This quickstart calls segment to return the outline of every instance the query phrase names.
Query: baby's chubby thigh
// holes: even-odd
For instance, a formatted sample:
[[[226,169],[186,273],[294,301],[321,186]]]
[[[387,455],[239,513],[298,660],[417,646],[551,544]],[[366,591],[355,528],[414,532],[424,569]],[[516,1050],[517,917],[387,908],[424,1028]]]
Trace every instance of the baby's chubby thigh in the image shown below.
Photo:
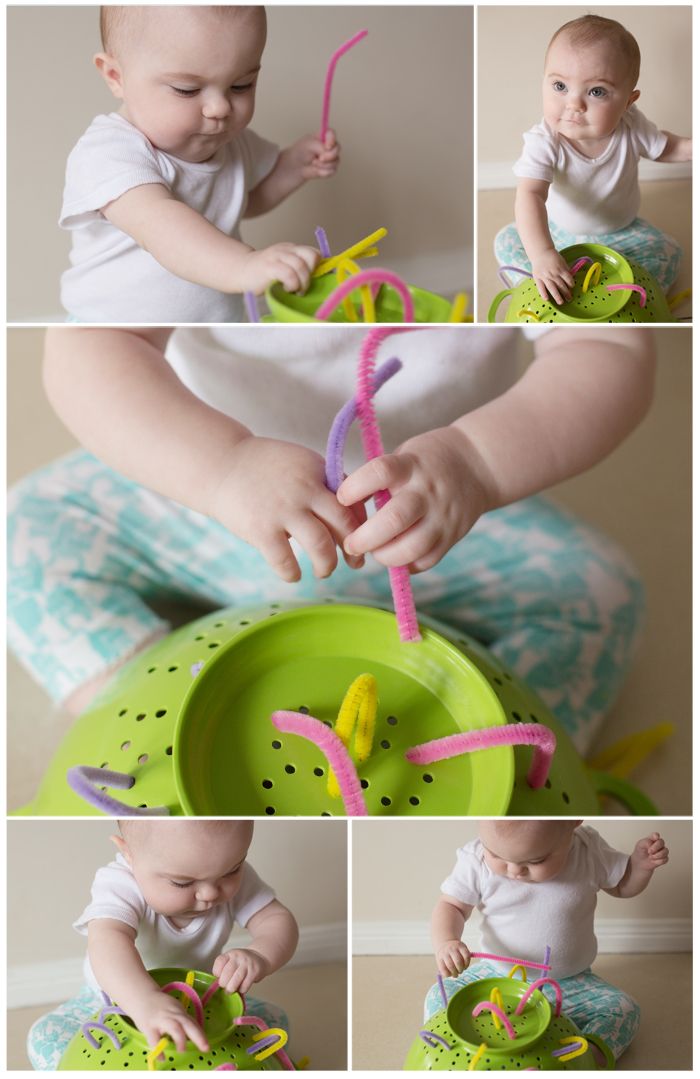
[[[82,1025],[98,1012],[103,1005],[99,993],[85,985],[76,996],[34,1022],[27,1035],[27,1051],[33,1070],[57,1070],[61,1059],[71,1041]]]
[[[631,995],[603,980],[588,969],[577,975],[561,980],[563,999],[563,1011],[576,1025],[583,1034],[592,1034],[602,1038],[617,1060],[629,1046],[639,1029],[641,1013],[639,1004]]]

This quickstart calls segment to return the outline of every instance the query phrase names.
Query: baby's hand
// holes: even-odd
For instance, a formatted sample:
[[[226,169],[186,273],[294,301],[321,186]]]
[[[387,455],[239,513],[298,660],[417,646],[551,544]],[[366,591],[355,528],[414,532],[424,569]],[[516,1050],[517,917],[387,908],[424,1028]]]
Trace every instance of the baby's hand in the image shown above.
[[[310,556],[315,577],[328,577],[337,565],[337,547],[343,548],[344,540],[364,518],[364,507],[345,508],[325,485],[324,461],[319,454],[300,445],[250,435],[235,445],[225,466],[227,470],[211,498],[209,513],[233,533],[258,549],[273,570],[286,582],[298,581],[302,572],[288,540],[293,537]],[[357,568],[364,563],[361,557],[345,556],[350,568]]]
[[[650,836],[638,841],[631,856],[636,868],[651,872],[668,862],[669,856],[669,851],[664,841],[656,831]]]
[[[436,953],[438,971],[441,976],[457,976],[469,967],[471,959],[471,954],[467,946],[460,940],[451,940],[443,944]]]
[[[340,161],[340,146],[333,131],[329,129],[323,142],[317,136],[309,135],[304,136],[287,148],[290,168],[298,171],[299,176],[304,180],[320,178],[330,178],[336,174]]]
[[[346,538],[344,548],[347,554],[357,556],[371,552],[378,561],[387,566],[407,565],[414,573],[433,567],[453,545],[467,533],[487,507],[486,492],[470,460],[473,455],[466,437],[455,427],[443,427],[409,439],[394,453],[370,460],[346,478],[338,490],[338,500],[345,506],[357,505],[385,488],[393,495],[387,504]]]
[[[165,1034],[173,1041],[179,1052],[185,1051],[188,1038],[202,1051],[206,1052],[209,1048],[208,1042],[201,1028],[192,1016],[187,1013],[176,998],[157,990],[142,997],[136,1006],[130,1004],[129,1013],[138,1029],[146,1036],[149,1046],[154,1047]]]
[[[263,979],[270,971],[269,962],[252,949],[233,949],[218,956],[213,965],[213,974],[217,977],[222,988],[229,993],[238,992],[245,995],[253,984]]]
[[[313,247],[282,242],[260,250],[251,251],[242,256],[242,261],[236,277],[236,291],[249,291],[259,295],[272,284],[279,281],[287,292],[295,292],[304,293],[308,288],[313,270],[320,258],[319,252]]]
[[[544,252],[532,260],[533,277],[542,300],[549,300],[548,291],[557,305],[571,299],[571,289],[574,284],[574,279],[565,260],[556,250],[552,248]]]

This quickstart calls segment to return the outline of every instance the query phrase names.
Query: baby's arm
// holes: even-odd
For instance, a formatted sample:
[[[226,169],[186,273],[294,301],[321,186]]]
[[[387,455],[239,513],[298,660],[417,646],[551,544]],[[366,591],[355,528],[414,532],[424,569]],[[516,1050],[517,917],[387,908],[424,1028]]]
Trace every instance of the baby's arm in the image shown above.
[[[443,892],[433,910],[431,920],[431,938],[439,973],[443,976],[456,976],[470,965],[471,955],[468,948],[461,939],[465,924],[474,908],[461,902]]]
[[[248,428],[201,401],[184,386],[163,357],[169,329],[103,329],[56,327],[47,332],[43,377],[49,399],[61,419],[84,446],[125,476],[220,522],[233,533],[257,548],[282,580],[296,581],[301,573],[288,539],[293,535],[308,553],[317,577],[329,576],[337,564],[336,549],[361,518],[361,510],[346,510],[324,484],[324,463],[319,454],[300,445],[255,436]],[[361,559],[351,559],[351,566],[361,565]]]
[[[180,278],[226,293],[261,292],[278,280],[288,292],[303,291],[308,287],[311,272],[319,258],[319,253],[311,247],[289,243],[279,243],[257,251],[241,241],[228,236],[213,225],[200,214],[173,196],[163,184],[153,183],[134,187],[101,209],[104,216],[116,227],[130,236],[166,269]]]
[[[411,438],[393,453],[368,462],[345,479],[337,494],[345,506],[364,501],[383,488],[391,491],[392,499],[345,540],[345,550],[355,556],[370,552],[386,566],[408,565],[415,573],[430,568],[469,531],[481,514],[538,492],[590,468],[606,456],[638,425],[651,404],[656,360],[651,335],[644,329],[631,328],[622,334],[606,327],[576,331],[553,329],[537,340],[535,358],[522,378],[504,394],[445,427]]]
[[[249,218],[257,216],[274,208],[309,179],[331,178],[337,170],[340,157],[340,148],[333,131],[329,130],[323,143],[315,136],[309,135],[303,137],[281,152],[273,169],[249,194],[245,217]]]
[[[297,923],[289,910],[276,900],[272,901],[250,918],[246,926],[252,937],[249,948],[232,949],[219,955],[213,964],[213,973],[227,992],[247,993],[251,986],[273,973],[289,961],[296,949],[299,933]]]
[[[643,892],[649,883],[655,870],[668,862],[669,852],[664,840],[656,831],[650,836],[638,841],[629,859],[624,875],[616,887],[604,890],[612,896],[623,898],[631,898]]]
[[[543,300],[549,300],[548,292],[557,304],[570,300],[574,279],[565,260],[556,250],[548,227],[546,201],[550,184],[546,181],[526,178],[520,178],[517,185],[515,203],[515,220],[519,235],[532,266],[533,276],[539,293]]]
[[[192,1017],[188,1015],[175,997],[162,992],[146,970],[135,946],[136,933],[131,927],[115,919],[96,919],[88,923],[88,952],[92,969],[100,986],[130,1017],[138,1029],[146,1035],[149,1045],[155,1046],[163,1035],[170,1037],[179,1051],[184,1051],[188,1038],[202,1051],[207,1051],[209,1047],[204,1033]]]
[[[692,161],[692,138],[679,136],[672,133],[664,131],[667,137],[667,142],[663,152],[656,160],[662,162],[688,162]]]

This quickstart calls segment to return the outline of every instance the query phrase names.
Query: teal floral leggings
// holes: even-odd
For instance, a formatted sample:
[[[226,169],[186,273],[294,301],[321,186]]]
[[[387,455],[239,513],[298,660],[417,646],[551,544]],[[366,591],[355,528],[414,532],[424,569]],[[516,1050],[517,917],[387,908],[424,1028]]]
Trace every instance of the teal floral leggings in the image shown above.
[[[607,1044],[617,1060],[629,1046],[638,1031],[640,1020],[640,1008],[636,1001],[626,993],[604,981],[589,969],[576,975],[558,980],[562,990],[562,1012],[575,1023],[581,1033],[597,1035]],[[444,978],[444,986],[448,1000],[464,985],[486,978],[507,976],[509,969],[487,960],[474,961],[458,978]],[[428,991],[424,1006],[424,1019],[429,1018],[445,1006],[437,983]],[[544,992],[549,994],[549,988],[545,986]]]
[[[78,994],[51,1012],[38,1019],[31,1027],[27,1039],[27,1051],[33,1070],[57,1070],[61,1059],[73,1037],[77,1035],[85,1023],[98,1013],[105,1005],[99,992],[86,985]],[[246,1013],[263,1018],[269,1027],[280,1027],[288,1032],[289,1026],[286,1014],[275,1005],[246,996]]]
[[[290,586],[280,581],[256,551],[215,522],[127,480],[84,451],[77,451],[28,476],[9,492],[8,640],[16,655],[55,702],[62,702],[83,684],[114,669],[149,640],[170,630],[169,623],[155,610],[166,600],[188,601],[205,608],[268,602],[288,597],[319,602],[330,595],[371,603],[390,603],[388,573],[372,559],[358,572],[341,563],[328,580],[316,580],[302,554],[302,581]],[[620,690],[628,669],[641,622],[644,593],[638,575],[623,552],[608,539],[544,498],[532,498],[485,515],[436,567],[412,578],[418,610],[476,638],[532,686],[565,726],[582,753]]]

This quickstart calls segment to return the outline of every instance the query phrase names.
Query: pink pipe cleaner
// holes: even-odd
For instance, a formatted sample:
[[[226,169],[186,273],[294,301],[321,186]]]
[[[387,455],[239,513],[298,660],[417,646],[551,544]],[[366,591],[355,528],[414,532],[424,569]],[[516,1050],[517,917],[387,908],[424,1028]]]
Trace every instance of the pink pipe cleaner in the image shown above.
[[[267,1023],[262,1018],[255,1016],[241,1016],[234,1019],[234,1025],[252,1025],[263,1031],[270,1029]],[[283,1066],[287,1070],[295,1070],[294,1066],[283,1048],[279,1048],[275,1054],[279,1059]]]
[[[324,143],[328,129],[332,85],[336,66],[340,58],[367,35],[369,31],[365,29],[360,31],[336,49],[330,59],[327,70],[324,84],[321,125],[319,135],[320,141]]]
[[[391,334],[398,331],[394,328],[376,328],[369,331],[363,342],[359,358],[356,400],[364,451],[368,461],[385,454],[373,401],[376,357],[381,343]],[[408,569],[403,567],[389,567],[389,573],[392,595],[397,618],[400,639],[404,642],[417,642],[421,639]],[[375,505],[378,511],[390,500],[389,491],[381,490],[374,495]]]
[[[337,734],[318,719],[306,714],[282,710],[272,713],[271,720],[274,726],[283,733],[292,733],[308,739],[318,747],[325,756],[337,779],[347,816],[367,816],[368,814],[357,772],[345,746]]]
[[[540,789],[546,781],[556,746],[556,736],[548,727],[538,724],[507,724],[502,726],[451,735],[424,743],[410,749],[405,754],[406,759],[415,764],[424,765],[455,757],[468,752],[509,745],[534,745],[534,756],[526,779],[531,788]]]
[[[476,1017],[484,1011],[488,1011],[496,1015],[502,1021],[510,1039],[514,1039],[516,1035],[513,1025],[502,1009],[496,1005],[487,1001],[483,1001],[476,1006],[472,1012],[472,1016]]]
[[[593,259],[587,256],[582,256],[571,264],[569,268],[571,273],[575,275],[585,264],[593,262]]]
[[[181,991],[189,998],[193,1005],[195,1012],[195,1017],[200,1027],[204,1028],[204,1015],[202,1002],[196,990],[184,982],[178,981],[174,981],[162,987],[162,992]]]
[[[400,277],[388,270],[378,268],[364,271],[349,277],[337,287],[317,310],[315,316],[316,320],[324,320],[330,317],[345,297],[362,285],[376,282],[392,285],[401,297],[404,309],[404,322],[414,322],[414,310],[413,301],[409,290]]]
[[[515,1013],[516,1017],[522,1013],[528,1000],[534,991],[544,985],[548,984],[552,986],[555,993],[556,1001],[555,1018],[560,1015],[562,1004],[562,992],[561,987],[558,982],[551,978],[541,978],[530,985],[518,1004]]]
[[[639,302],[641,308],[645,308],[647,296],[646,290],[642,286],[635,284],[626,284],[620,283],[618,284],[612,284],[604,286],[610,291],[619,290],[625,290],[634,291],[640,294],[641,298]]]
[[[472,958],[485,959],[505,963],[513,966],[518,965],[528,968],[546,971],[551,970],[551,966],[546,963],[543,964],[531,962],[521,959],[501,956],[489,953],[470,952]]]
[[[203,1008],[207,1005],[212,996],[218,991],[220,987],[218,979],[215,979],[201,997],[201,1001]]]

